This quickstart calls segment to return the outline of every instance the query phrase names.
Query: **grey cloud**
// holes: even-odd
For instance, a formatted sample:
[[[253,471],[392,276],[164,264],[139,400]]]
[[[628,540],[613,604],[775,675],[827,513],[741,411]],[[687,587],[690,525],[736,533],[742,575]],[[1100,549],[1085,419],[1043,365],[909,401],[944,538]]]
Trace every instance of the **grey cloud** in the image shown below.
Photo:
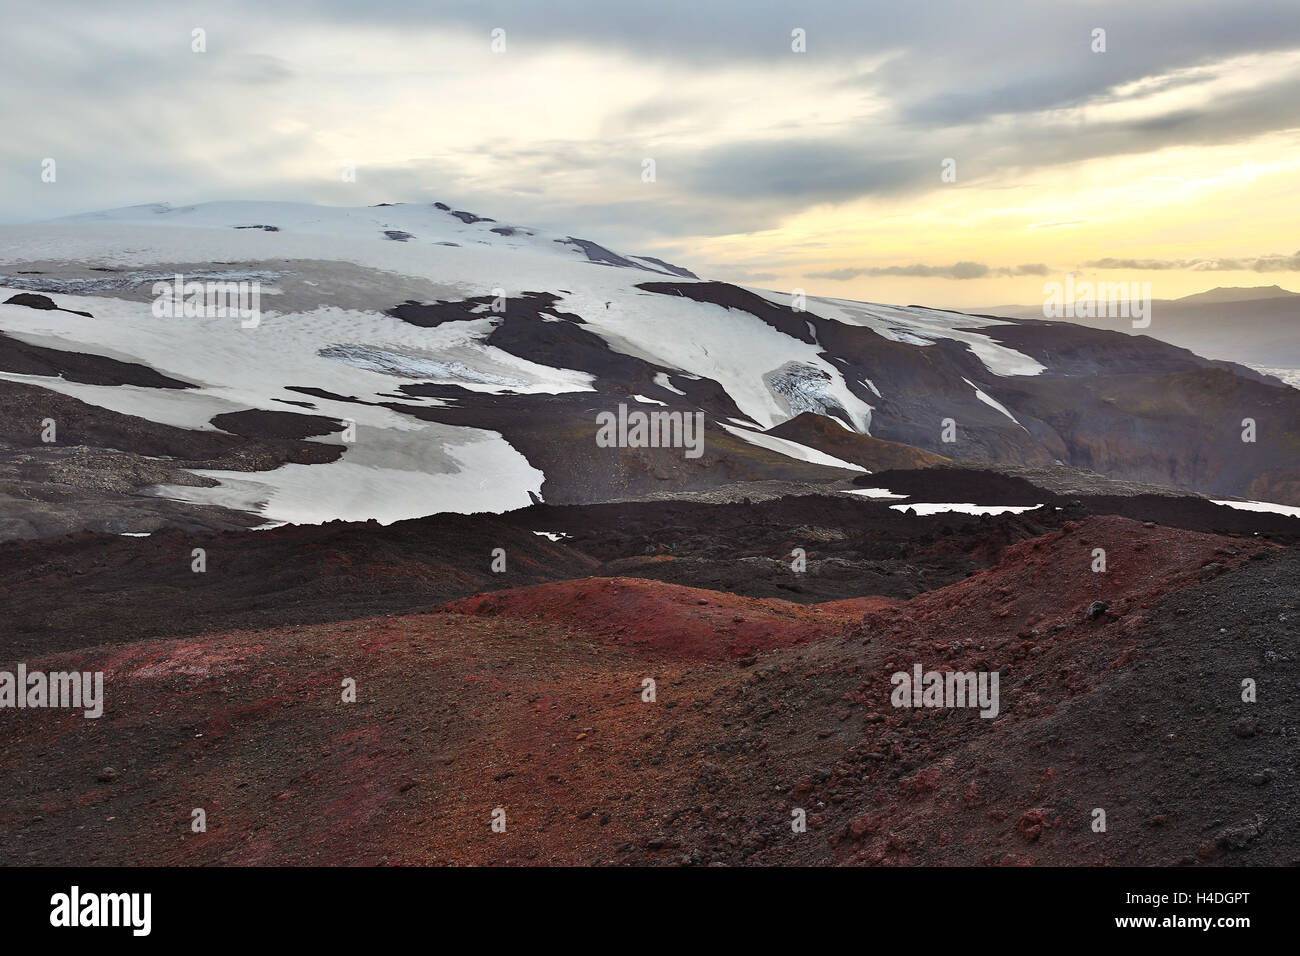
[[[1024,264],[1012,267],[993,267],[977,262],[964,261],[948,265],[933,266],[922,264],[876,267],[850,267],[809,274],[809,278],[837,280],[847,280],[866,276],[873,277],[894,277],[939,278],[961,280],[985,278],[995,276],[999,277],[1032,275],[1036,276],[1049,274],[1049,267],[1044,264]]]
[[[737,143],[706,150],[683,160],[685,181],[693,193],[741,200],[756,197],[779,197],[789,204],[843,200],[876,193],[893,193],[939,183],[939,156],[929,163],[918,157],[887,157],[864,150],[860,143],[850,139],[797,138]],[[672,176],[672,164],[661,165],[662,176]]]
[[[990,273],[989,266],[976,262],[960,262],[947,266],[934,266],[919,264],[879,267],[858,267],[844,268],[809,274],[810,278],[845,280],[866,276],[880,277],[884,276],[928,278],[970,279],[987,277]]]
[[[224,81],[259,85],[276,83],[293,77],[296,73],[287,62],[277,57],[265,54],[250,54],[234,55],[217,59],[217,75]]]
[[[874,195],[901,195],[940,187],[939,160],[951,156],[957,163],[957,187],[982,186],[987,179],[1010,172],[1028,177],[1032,170],[1189,144],[1205,145],[1232,142],[1274,130],[1300,126],[1300,79],[1220,98],[1208,106],[1148,118],[1077,125],[1029,118],[995,136],[961,135],[949,128],[911,134],[903,127],[882,126],[836,137],[795,136],[785,139],[728,143],[661,165],[661,176],[670,177],[674,166],[682,168],[686,187],[693,193],[737,200],[782,199],[785,214],[797,210],[797,203],[838,202]]]
[[[772,282],[778,277],[778,273],[766,271],[752,271],[742,266],[724,263],[704,263],[695,271],[703,277],[709,277],[740,284],[756,284]]]
[[[643,134],[647,129],[656,129],[668,124],[697,118],[707,109],[701,101],[675,97],[671,98],[645,100],[605,119],[601,128],[602,136],[635,136]]]
[[[1275,272],[1300,271],[1300,250],[1291,255],[1267,255],[1245,258],[1198,258],[1169,260],[1126,258],[1104,258],[1085,262],[1082,267],[1111,270],[1152,271],[1180,270],[1203,271],[1232,271]]]
[[[811,0],[788,6],[740,0],[660,0],[656,4],[518,0],[448,0],[432,5],[411,0],[290,0],[273,6],[238,0],[182,16],[165,0],[124,0],[111,10],[88,0],[28,11],[8,25],[9,48],[0,72],[0,113],[24,135],[0,143],[0,218],[37,218],[160,199],[285,198],[342,202],[442,198],[496,217],[594,233],[593,238],[637,246],[691,236],[770,230],[810,205],[939,189],[938,161],[957,158],[959,190],[1076,161],[1194,143],[1222,143],[1300,125],[1300,84],[1277,83],[1164,117],[1082,126],[1063,126],[1047,112],[1060,106],[1114,101],[1122,84],[1153,77],[1142,92],[1200,82],[1203,75],[1177,73],[1239,54],[1300,47],[1300,5],[1260,0],[1109,0],[1032,5],[1015,0],[850,5],[838,0]],[[493,143],[452,143],[436,161],[414,158],[364,175],[352,191],[320,179],[286,182],[267,168],[269,157],[297,159],[300,167],[324,165],[313,132],[289,133],[240,125],[250,107],[311,94],[311,81],[278,38],[336,26],[365,25],[367,40],[400,42],[403,32],[435,28],[440,42],[461,44],[481,36],[487,70],[487,32],[503,26],[511,55],[578,48],[673,66],[674,88],[598,118],[600,135],[581,142],[540,142],[512,151]],[[851,84],[884,105],[827,135],[810,103],[807,127],[795,122],[779,136],[751,131],[705,149],[690,149],[695,131],[729,106],[709,98],[710,71],[724,66],[755,69],[752,96],[761,99],[796,70],[814,68],[832,90]],[[659,177],[651,199],[632,201],[613,187],[639,165],[647,133],[660,134]],[[474,154],[492,154],[496,180],[477,182],[465,173]],[[206,27],[210,52],[197,59],[187,48],[190,28]],[[60,160],[59,185],[40,183],[39,162],[47,154]],[[1087,44],[1094,25],[1108,30],[1108,53],[1092,54]],[[790,52],[790,29],[808,30],[808,53]],[[432,100],[427,121],[436,123],[440,112],[477,107]],[[423,81],[436,93],[436,42]],[[893,57],[864,73],[864,57]],[[356,129],[365,130],[364,97],[357,105]],[[599,204],[588,199],[602,190],[620,199]],[[40,76],[39,97],[26,94],[31,76]],[[158,44],[158,29],[176,42]]]
[[[798,4],[756,3],[751,0],[659,0],[652,4],[575,0],[542,4],[532,0],[443,0],[434,6],[419,0],[375,0],[361,5],[349,0],[288,0],[277,5],[291,20],[387,23],[402,27],[444,23],[483,33],[500,26],[522,46],[584,44],[698,65],[790,57],[790,30],[796,26],[807,30],[808,57],[855,62],[864,56],[898,50],[916,53],[918,58],[906,73],[911,80],[946,74],[983,75],[991,89],[1007,88],[1005,77],[1020,77],[1033,64],[1056,64],[1033,72],[1044,75],[1091,74],[1103,87],[1164,71],[1172,64],[1195,63],[1224,52],[1281,49],[1300,41],[1300,8],[1274,0],[1145,0],[1062,0],[1049,4],[1027,4],[1020,0],[932,0],[926,3],[845,3],[841,0],[803,0]],[[1090,53],[1090,30],[1100,26],[1108,30],[1108,53]],[[161,0],[134,5],[166,11],[173,5]]]

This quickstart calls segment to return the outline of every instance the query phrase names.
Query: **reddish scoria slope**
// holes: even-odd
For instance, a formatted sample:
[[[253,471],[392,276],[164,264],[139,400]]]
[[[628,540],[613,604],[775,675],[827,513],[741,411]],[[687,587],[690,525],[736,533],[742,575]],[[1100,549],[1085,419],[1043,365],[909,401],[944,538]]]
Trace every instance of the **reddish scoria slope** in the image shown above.
[[[1289,708],[1281,697],[1254,711],[1239,700],[1239,677],[1266,674],[1264,654],[1243,644],[1234,592],[1254,588],[1273,601],[1286,596],[1268,585],[1268,561],[1284,552],[1255,542],[1144,525],[1119,518],[1101,516],[1008,548],[1000,565],[948,587],[867,616],[859,635],[866,648],[859,664],[836,666],[823,679],[862,707],[863,733],[829,766],[820,780],[808,775],[788,793],[789,806],[818,807],[814,824],[829,837],[835,860],[860,863],[1162,863],[1222,857],[1223,847],[1250,842],[1257,827],[1258,805],[1276,803],[1276,794],[1257,794],[1255,803],[1241,801],[1237,782],[1206,785],[1203,776],[1219,763],[1226,779],[1271,775],[1279,740],[1251,748],[1258,718],[1276,723]],[[920,663],[925,671],[1000,671],[1000,715],[987,721],[970,710],[892,708],[890,676]],[[1253,556],[1264,559],[1234,586],[1219,580]],[[1093,831],[1094,809],[1109,813],[1110,831]],[[822,860],[823,847],[805,846],[797,859]],[[1092,571],[1096,547],[1106,550],[1107,571]],[[1295,851],[1281,844],[1271,847],[1273,863]]]
[[[710,629],[745,614],[773,629],[742,640],[807,640],[827,611],[800,609],[642,582],[589,580],[578,590],[551,595],[535,587],[495,596],[520,616],[460,612],[379,618],[84,650],[44,660],[45,668],[104,669],[108,702],[99,722],[58,710],[10,712],[0,723],[0,863],[267,863],[1170,863],[1185,860],[1284,862],[1297,856],[1293,739],[1296,642],[1269,623],[1294,617],[1294,552],[1112,519],[1095,519],[1017,547],[991,572],[870,615],[865,629],[733,660],[739,639],[707,641]],[[915,662],[928,668],[1004,669],[1000,717],[988,722],[970,711],[893,709],[889,673]],[[1247,716],[1233,695],[1239,675],[1260,673],[1261,701]],[[1093,547],[1107,548],[1108,572],[1090,571]],[[1090,812],[1107,808],[1110,831],[1093,833]],[[357,680],[357,703],[339,701],[344,676]],[[1095,599],[1110,599],[1113,615],[1083,616]],[[791,832],[791,810],[807,810],[807,833]],[[195,807],[207,810],[208,832],[189,829]],[[489,828],[496,807],[507,812],[506,833]],[[646,677],[656,680],[657,700],[641,698]]]
[[[679,659],[725,659],[821,639],[841,632],[862,614],[857,602],[834,602],[824,605],[802,605],[775,599],[760,599],[636,578],[585,578],[482,594],[445,605],[443,610],[474,616],[501,616],[522,622],[542,621],[570,628],[599,643],[616,644],[659,657]]]
[[[632,847],[656,840],[663,814],[687,804],[698,766],[672,755],[703,753],[729,736],[710,715],[712,702],[732,694],[734,662],[651,660],[624,648],[599,644],[551,623],[444,613],[343,622],[87,649],[28,663],[33,668],[103,670],[107,700],[102,718],[93,721],[63,709],[8,712],[0,728],[0,864],[498,864],[619,862]],[[507,830],[496,834],[489,825],[495,808],[506,810]],[[341,680],[356,680],[356,703],[341,701]],[[206,812],[207,832],[194,833],[190,822],[196,807]],[[647,676],[659,685],[656,703],[641,699]]]
[[[928,636],[941,631],[948,641],[958,641],[967,651],[966,660],[952,659],[953,666],[964,666],[975,644],[1006,648],[1019,641],[1022,654],[1057,641],[1057,635],[1077,636],[1074,625],[1091,620],[1108,632],[1132,636],[1145,622],[1144,614],[1163,594],[1200,581],[1262,549],[1273,547],[1250,540],[1176,530],[1113,516],[1066,523],[1062,530],[1009,546],[998,564],[947,587],[890,606],[866,617],[867,634],[876,627],[887,631],[891,645],[921,653],[927,649]],[[1087,612],[1099,601],[1091,619]]]

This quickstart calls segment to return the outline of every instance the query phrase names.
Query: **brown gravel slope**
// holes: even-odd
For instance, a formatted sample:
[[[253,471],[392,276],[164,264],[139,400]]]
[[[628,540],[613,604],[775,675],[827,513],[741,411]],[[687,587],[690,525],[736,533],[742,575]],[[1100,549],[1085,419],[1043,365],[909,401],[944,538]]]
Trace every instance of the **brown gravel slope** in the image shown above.
[[[109,705],[99,721],[56,711],[9,711],[0,719],[0,863],[645,863],[1293,864],[1300,861],[1296,835],[1296,591],[1300,554],[1270,545],[1096,517],[1012,546],[994,569],[905,602],[880,602],[863,621],[814,642],[718,659],[681,656],[679,648],[611,642],[600,616],[562,603],[544,615],[435,613],[215,634],[195,639],[146,641],[46,657],[39,666],[104,669]],[[968,711],[891,708],[889,673],[914,664],[1000,670],[1001,714],[991,721]],[[641,614],[684,622],[702,599],[680,587],[637,583]],[[1258,681],[1258,703],[1240,702],[1243,677]],[[1094,546],[1107,547],[1108,572],[1089,569]],[[342,680],[357,680],[357,703],[340,701]],[[207,812],[207,833],[190,831],[195,807]],[[807,812],[808,832],[791,831],[793,810]],[[1090,827],[1096,808],[1106,810],[1106,832]],[[505,811],[505,833],[490,828],[496,808]],[[655,680],[655,701],[642,700],[646,678]]]

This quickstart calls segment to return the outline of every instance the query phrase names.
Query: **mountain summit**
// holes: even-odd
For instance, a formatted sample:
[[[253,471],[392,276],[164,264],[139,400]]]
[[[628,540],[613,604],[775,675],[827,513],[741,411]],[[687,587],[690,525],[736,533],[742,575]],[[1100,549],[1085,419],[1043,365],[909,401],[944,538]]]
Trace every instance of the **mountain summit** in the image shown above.
[[[1208,303],[1222,303],[1252,301],[1265,299],[1300,297],[1300,293],[1290,292],[1275,284],[1270,286],[1244,287],[1218,287],[1203,292],[1182,297],[1174,301],[1185,304]]]

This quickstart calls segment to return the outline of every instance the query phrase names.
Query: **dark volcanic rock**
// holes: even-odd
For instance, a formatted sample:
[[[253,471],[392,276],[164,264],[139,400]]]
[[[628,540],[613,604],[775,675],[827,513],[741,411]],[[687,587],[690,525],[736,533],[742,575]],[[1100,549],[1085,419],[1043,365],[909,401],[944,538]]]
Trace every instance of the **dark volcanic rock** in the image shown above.
[[[107,531],[148,531],[164,525],[189,529],[242,528],[263,523],[262,517],[228,509],[171,500],[149,493],[154,486],[166,484],[210,486],[214,480],[195,476],[188,468],[246,472],[272,469],[284,464],[321,464],[336,460],[344,450],[343,446],[288,439],[249,439],[218,431],[184,429],[114,412],[57,392],[21,383],[0,382],[0,540],[39,537],[90,528]],[[49,417],[57,424],[56,441],[42,441],[42,422]]]
[[[27,344],[0,332],[0,370],[22,374],[61,377],[74,382],[98,385],[129,385],[166,389],[185,389],[197,387],[192,384],[166,376],[146,366],[83,352],[73,352]]]
[[[565,239],[555,239],[557,243],[572,245],[582,251],[589,261],[604,264],[622,267],[639,269],[644,268],[629,260],[592,241],[573,237],[569,237]]]
[[[40,310],[56,310],[60,308],[47,296],[29,293],[18,293],[5,300],[5,304],[18,305]]]
[[[780,306],[754,293],[728,283],[714,281],[702,282],[677,282],[665,281],[638,283],[637,288],[664,295],[677,295],[692,299],[746,312],[755,316],[787,335],[810,344],[816,343],[817,339],[809,328],[807,313],[797,312],[788,307]]]
[[[353,396],[344,396],[327,390],[309,386],[284,386],[287,390],[323,399],[366,405],[378,405],[378,403],[365,401]]]
[[[271,439],[298,439],[333,434],[345,428],[344,423],[336,419],[293,412],[251,409],[243,411],[219,414],[211,419],[211,425],[244,438]]]
[[[85,533],[47,541],[0,543],[0,579],[7,583],[0,595],[0,613],[28,602],[22,620],[8,620],[0,660],[91,645],[293,621],[343,620],[401,609],[432,606],[485,589],[511,587],[591,574],[598,562],[561,544],[486,516],[440,515],[393,524],[333,522],[325,525],[288,526],[249,535],[162,530],[147,539]],[[192,548],[206,549],[209,572],[197,575],[190,570]],[[501,546],[510,556],[504,573],[492,571],[492,551]],[[73,584],[85,601],[69,607],[64,591]]]
[[[634,258],[651,263],[671,273],[685,278],[698,279],[697,275],[686,268],[678,266],[656,257],[650,256],[635,256]]]
[[[31,293],[18,293],[5,300],[5,304],[23,306],[35,309],[48,311],[53,310],[63,311],[89,318],[94,317],[90,312],[63,309],[55,304],[48,296]]]
[[[386,314],[418,327],[432,328],[449,321],[465,321],[485,318],[484,311],[491,303],[493,297],[481,297],[468,300],[423,304],[413,301],[408,301],[385,311]],[[487,312],[486,317],[493,313]]]
[[[999,474],[995,471],[956,467],[917,470],[884,470],[854,478],[854,485],[885,488],[896,494],[907,495],[910,502],[969,503],[979,505],[1035,505],[1056,503],[1057,497],[1022,478]]]

